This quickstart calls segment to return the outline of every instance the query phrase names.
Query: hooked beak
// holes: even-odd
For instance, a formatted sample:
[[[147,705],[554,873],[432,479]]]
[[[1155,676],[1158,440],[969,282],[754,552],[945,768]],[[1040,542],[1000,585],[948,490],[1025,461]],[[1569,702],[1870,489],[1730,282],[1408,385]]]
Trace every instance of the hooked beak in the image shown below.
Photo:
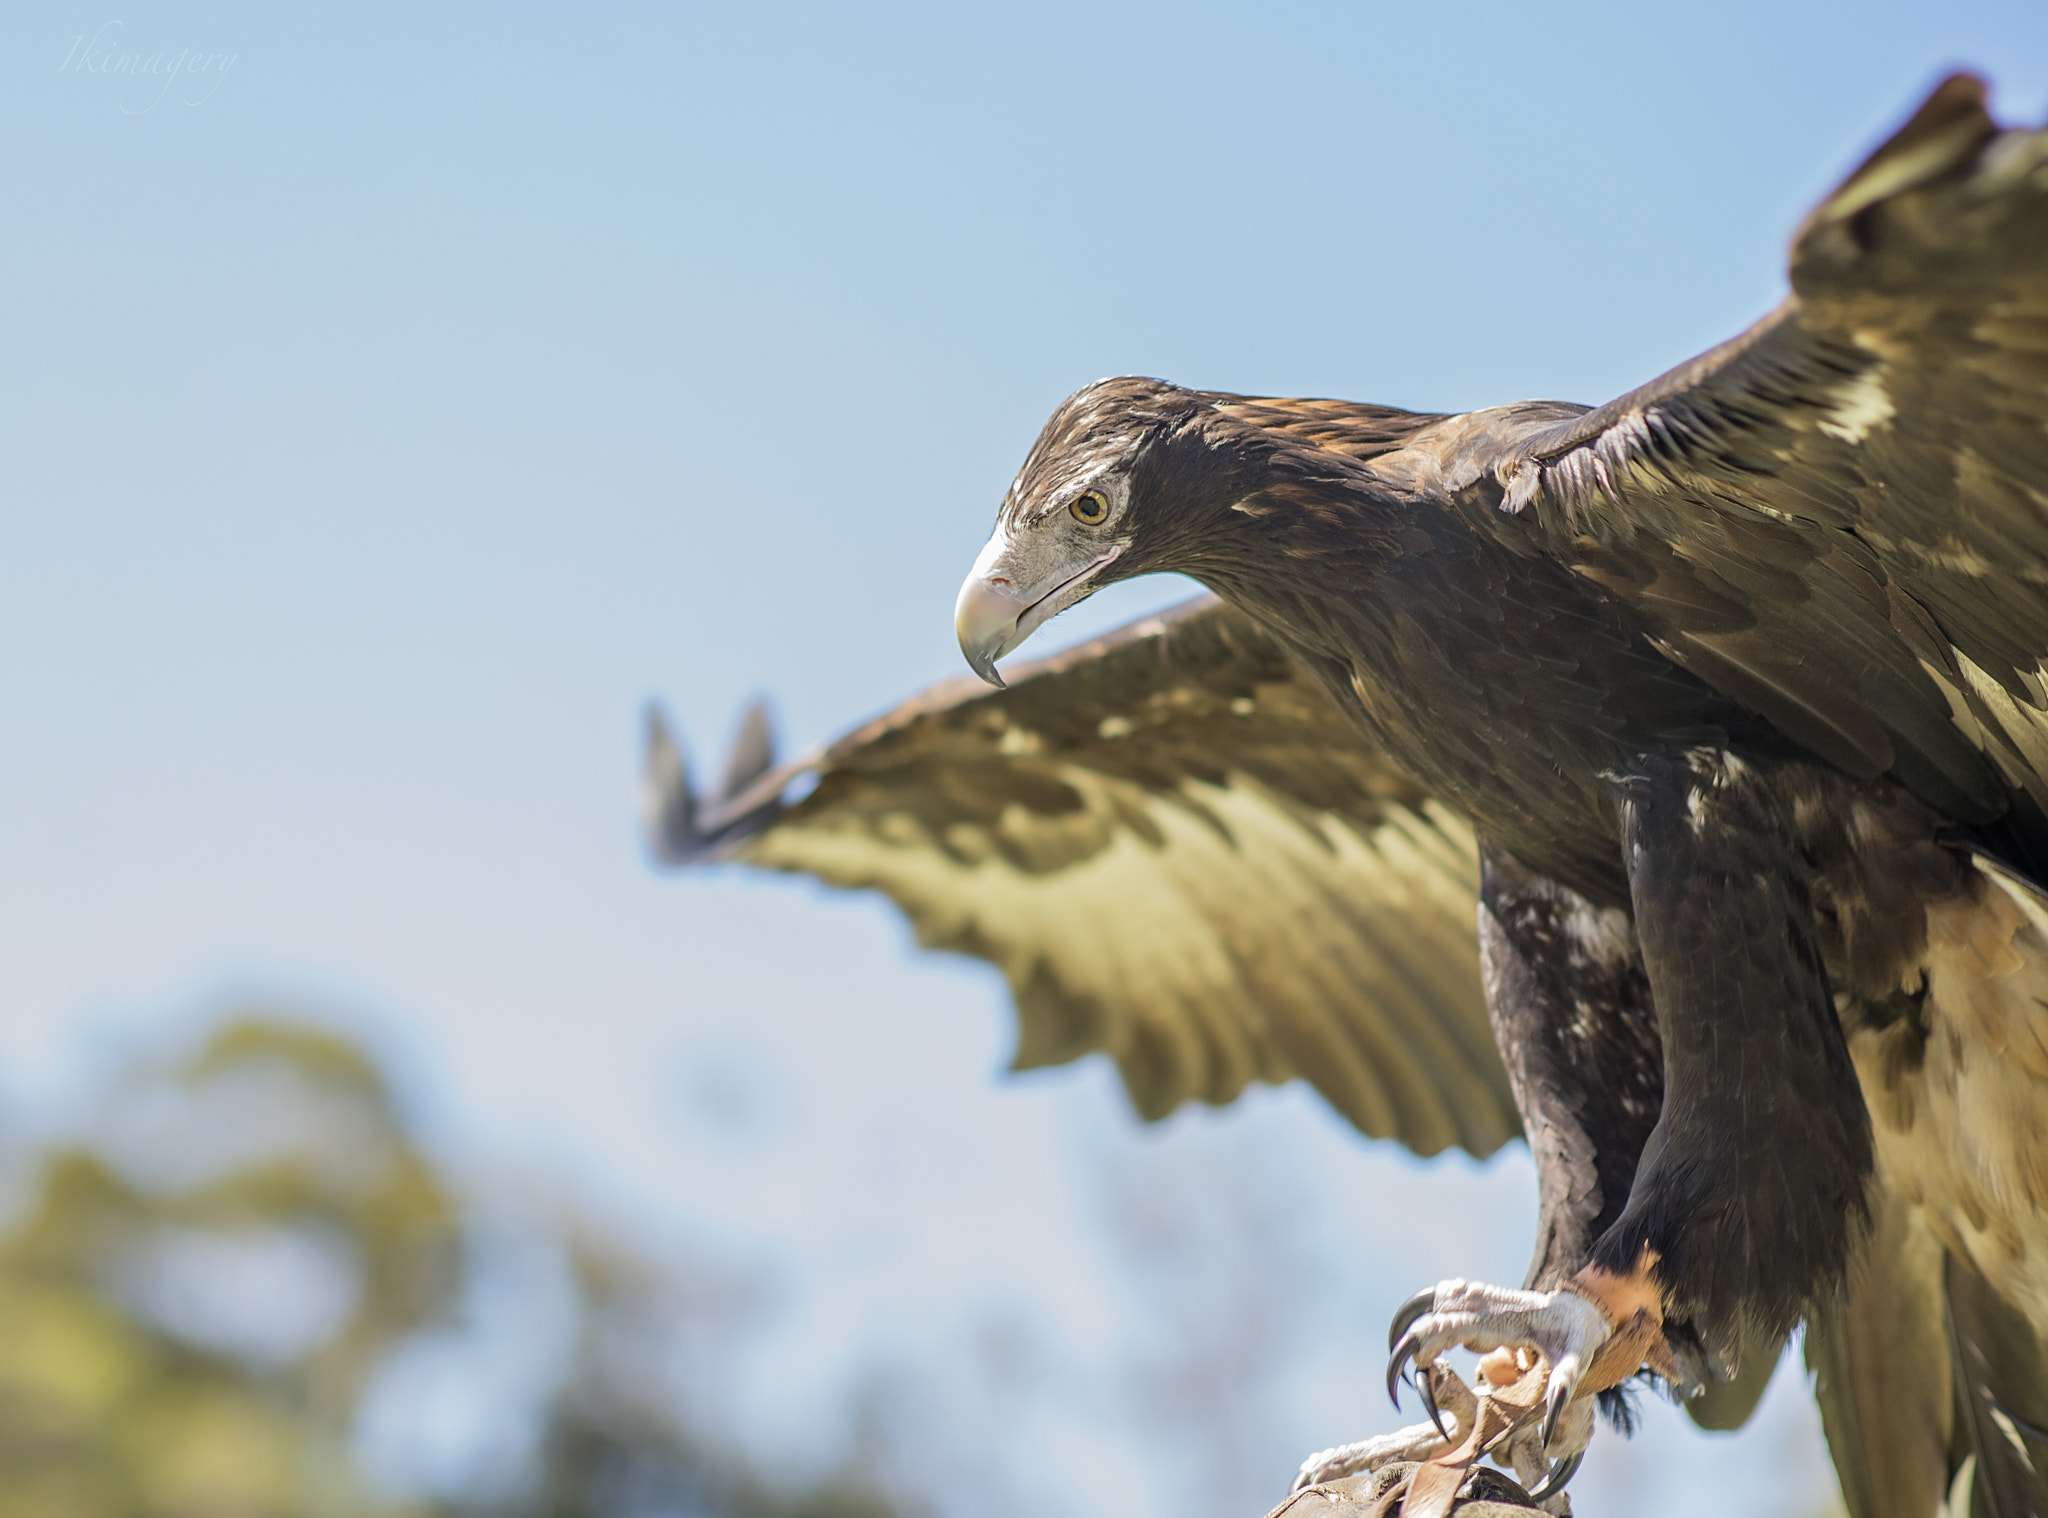
[[[1087,595],[1091,578],[1121,553],[1125,544],[1117,543],[1070,573],[1055,572],[1048,583],[1020,584],[1010,538],[1000,530],[984,547],[963,584],[956,603],[956,630],[964,658],[981,678],[1000,689],[1004,684],[995,662],[1023,643],[1042,623]]]

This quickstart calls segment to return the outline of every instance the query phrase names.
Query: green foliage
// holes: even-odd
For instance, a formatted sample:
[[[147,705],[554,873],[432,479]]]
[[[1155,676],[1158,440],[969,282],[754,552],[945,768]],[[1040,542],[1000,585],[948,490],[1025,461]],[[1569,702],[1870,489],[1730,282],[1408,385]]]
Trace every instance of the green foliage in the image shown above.
[[[679,1284],[578,1224],[548,1213],[549,1244],[568,1265],[572,1351],[510,1476],[408,1502],[379,1493],[358,1467],[357,1430],[380,1375],[409,1347],[457,1322],[482,1249],[475,1206],[422,1154],[377,1068],[360,1050],[330,1034],[267,1019],[228,1024],[184,1061],[137,1064],[114,1083],[90,1117],[90,1143],[33,1155],[18,1210],[0,1236],[0,1518],[465,1518],[487,1514],[622,1518],[668,1514],[731,1518],[886,1518],[896,1510],[864,1482],[846,1479],[793,1495],[762,1477],[734,1450],[690,1425],[663,1368],[658,1322]]]

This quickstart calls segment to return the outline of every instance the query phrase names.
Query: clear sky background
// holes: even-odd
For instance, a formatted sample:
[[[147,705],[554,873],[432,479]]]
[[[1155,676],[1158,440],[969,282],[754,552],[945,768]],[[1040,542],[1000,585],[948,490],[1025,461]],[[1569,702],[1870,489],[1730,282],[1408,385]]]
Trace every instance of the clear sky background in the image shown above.
[[[1411,1287],[1459,1272],[1519,1278],[1534,1210],[1526,1160],[1420,1165],[1355,1141],[1298,1091],[1140,1131],[1100,1066],[1004,1079],[1009,1014],[991,973],[915,956],[886,908],[781,881],[654,875],[636,841],[637,714],[659,692],[713,760],[744,697],[772,690],[789,740],[807,744],[959,668],[949,610],[1002,490],[1053,403],[1105,373],[1451,410],[1541,395],[1599,402],[1733,333],[1779,299],[1786,234],[1949,65],[1984,69],[2009,120],[2048,110],[2048,5],[2014,3],[941,8],[98,5],[10,5],[0,19],[0,1061],[22,1110],[47,1111],[119,1041],[171,1037],[239,997],[322,1011],[402,1062],[445,1145],[551,1173],[657,1249],[716,1247],[757,1263],[778,1304],[733,1372],[733,1426],[798,1469],[845,1447],[854,1397],[902,1483],[950,1512],[1255,1514],[1308,1449],[1393,1424],[1376,1386],[1385,1316]],[[1826,1488],[1795,1375],[1783,1375],[1760,1427],[1731,1443],[1693,1434],[1668,1410],[1631,1447],[1604,1436],[1578,1488],[1580,1513],[1809,1512]],[[1179,597],[1185,587],[1140,581],[1040,634],[1045,648]],[[94,71],[94,57],[184,53],[209,71],[138,79]]]

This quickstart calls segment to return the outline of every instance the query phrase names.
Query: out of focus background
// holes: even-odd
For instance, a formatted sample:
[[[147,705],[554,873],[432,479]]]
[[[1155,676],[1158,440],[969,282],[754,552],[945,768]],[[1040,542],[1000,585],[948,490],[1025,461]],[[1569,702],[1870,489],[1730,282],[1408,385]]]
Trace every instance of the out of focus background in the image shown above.
[[[1011,473],[1053,403],[1104,373],[1449,410],[1541,395],[1599,402],[1734,332],[1775,303],[1795,221],[1951,65],[1987,71],[2009,120],[2048,114],[2048,9],[2034,0],[1878,4],[893,7],[26,4],[0,14],[0,1515],[1141,1515],[1252,1518],[1280,1495],[1305,1452],[1395,1424],[1378,1386],[1387,1314],[1411,1288],[1454,1272],[1519,1278],[1534,1216],[1526,1158],[1422,1163],[1360,1141],[1296,1088],[1142,1127],[1101,1063],[1005,1078],[1010,1013],[992,971],[917,955],[883,904],[734,874],[656,875],[635,831],[639,712],[659,693],[709,763],[750,692],[772,691],[787,741],[810,743],[957,669],[950,603]],[[1710,1437],[1654,1402],[1632,1443],[1604,1436],[1573,1491],[1581,1515],[1821,1515],[1837,1501],[1796,1359],[1745,1433]],[[1097,598],[1037,640],[1046,649],[1184,596],[1187,585],[1143,581]]]

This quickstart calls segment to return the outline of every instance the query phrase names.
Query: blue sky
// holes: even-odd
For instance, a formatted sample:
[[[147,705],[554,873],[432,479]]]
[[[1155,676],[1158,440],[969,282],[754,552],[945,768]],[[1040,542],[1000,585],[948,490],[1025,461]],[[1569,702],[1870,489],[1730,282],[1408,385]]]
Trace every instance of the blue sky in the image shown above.
[[[0,753],[0,921],[7,925],[0,1067],[24,1099],[43,1100],[138,1031],[163,1037],[231,997],[265,996],[364,1027],[412,1073],[447,1139],[550,1170],[651,1241],[710,1235],[769,1260],[790,1301],[737,1416],[753,1437],[830,1444],[835,1397],[878,1367],[941,1393],[903,1394],[912,1440],[1075,1513],[1183,1482],[1244,1513],[1277,1455],[1385,1425],[1369,1355],[1376,1325],[1411,1285],[1452,1273],[1520,1274],[1531,1214],[1525,1162],[1421,1168],[1352,1141],[1298,1092],[1138,1132],[1101,1068],[1001,1079],[1008,1015],[987,973],[915,957],[886,909],[784,882],[655,876],[634,831],[637,711],[660,693],[701,752],[718,749],[743,698],[772,690],[789,740],[811,742],[957,668],[951,597],[1026,446],[1059,396],[1104,373],[1453,409],[1542,395],[1598,402],[1734,332],[1777,300],[1791,226],[1948,65],[1983,68],[2010,120],[2048,110],[2048,7],[1784,4],[1669,6],[1034,7],[1027,9],[433,6],[13,5],[0,20]],[[1196,1482],[1190,1415],[1149,1414],[1139,1375],[1222,1311],[1145,1288],[1145,1250],[1117,1240],[1120,1185],[1231,1241],[1283,1196],[1284,1267],[1314,1281],[1232,1419],[1259,1424],[1228,1473]],[[1749,1464],[1674,1428],[1597,1450],[1580,1511],[1614,1514],[1655,1457],[1698,1475],[1662,1511],[1782,1466],[1789,1512],[1811,1495],[1811,1430],[1789,1398]],[[1046,648],[1179,596],[1139,581],[1040,634]],[[97,72],[89,59],[184,54],[233,63],[172,80]],[[992,1322],[1033,1347],[1030,1373],[975,1370]]]

